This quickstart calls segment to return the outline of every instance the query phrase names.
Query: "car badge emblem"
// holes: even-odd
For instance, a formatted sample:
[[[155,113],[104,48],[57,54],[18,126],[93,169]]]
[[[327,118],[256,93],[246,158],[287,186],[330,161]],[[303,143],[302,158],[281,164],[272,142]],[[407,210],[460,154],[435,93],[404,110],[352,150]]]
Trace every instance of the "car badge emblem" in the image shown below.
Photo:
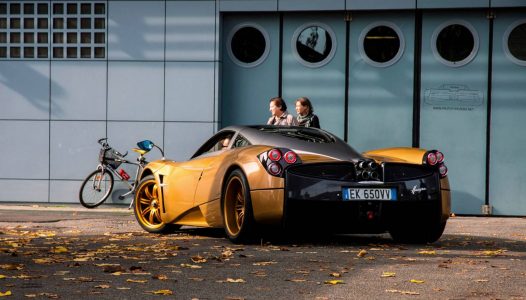
[[[427,189],[425,187],[417,188],[416,184],[415,187],[414,185],[411,191],[411,192],[414,196],[417,192],[419,193],[423,191],[426,191]]]

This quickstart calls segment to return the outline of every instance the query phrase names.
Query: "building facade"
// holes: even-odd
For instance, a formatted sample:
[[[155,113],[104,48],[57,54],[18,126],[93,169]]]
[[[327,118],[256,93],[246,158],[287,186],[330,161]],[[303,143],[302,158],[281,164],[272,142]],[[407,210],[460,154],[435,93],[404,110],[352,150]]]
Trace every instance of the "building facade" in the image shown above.
[[[275,95],[282,95],[292,109],[296,97],[307,96],[312,100],[323,128],[338,135],[360,151],[381,147],[410,146],[439,149],[445,153],[452,186],[453,212],[463,214],[526,215],[526,161],[521,158],[526,149],[526,136],[521,132],[526,123],[526,0],[315,0],[91,1],[54,1],[0,1],[0,136],[4,144],[0,151],[0,201],[31,202],[77,202],[78,189],[83,179],[97,165],[98,137],[108,137],[111,145],[122,151],[132,148],[138,140],[150,139],[164,147],[167,157],[177,160],[187,159],[207,137],[222,127],[232,124],[259,124],[268,120],[268,100]],[[116,197],[124,187],[118,184],[110,203],[124,203]],[[160,157],[152,152],[150,159]]]

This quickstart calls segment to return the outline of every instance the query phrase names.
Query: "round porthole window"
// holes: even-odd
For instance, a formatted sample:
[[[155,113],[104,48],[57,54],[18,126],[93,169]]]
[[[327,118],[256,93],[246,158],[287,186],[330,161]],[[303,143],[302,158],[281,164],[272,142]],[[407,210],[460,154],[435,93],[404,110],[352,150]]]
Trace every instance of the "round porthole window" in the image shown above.
[[[310,24],[306,24],[298,28],[293,35],[292,44],[293,53],[297,60],[304,65],[310,67],[320,67],[328,63],[333,58],[336,48],[336,43],[335,34],[329,26],[319,23],[312,23]]]
[[[435,31],[432,38],[432,49],[435,56],[438,60],[446,65],[453,67],[460,67],[470,62],[477,54],[479,46],[478,34],[472,25],[462,20],[454,20],[442,24]]]
[[[390,22],[377,22],[369,25],[363,30],[360,36],[360,53],[363,59],[371,65],[378,67],[387,67],[392,65],[398,61],[403,54],[405,46],[405,41],[402,33],[398,26]]]
[[[503,44],[505,52],[509,59],[515,63],[522,66],[526,66],[526,20],[519,20],[510,25],[506,31],[503,38]]]
[[[238,65],[244,67],[254,67],[262,63],[268,55],[270,47],[270,41],[267,33],[260,25],[250,23],[252,24],[240,24],[232,29],[229,36],[227,50],[232,61]]]

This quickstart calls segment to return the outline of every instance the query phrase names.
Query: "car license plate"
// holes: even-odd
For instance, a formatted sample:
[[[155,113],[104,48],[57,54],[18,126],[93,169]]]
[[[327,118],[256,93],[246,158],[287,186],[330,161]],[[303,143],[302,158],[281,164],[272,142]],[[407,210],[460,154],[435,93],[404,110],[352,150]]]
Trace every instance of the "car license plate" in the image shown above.
[[[396,188],[343,188],[342,195],[344,200],[375,200],[396,201],[397,199],[397,192]]]

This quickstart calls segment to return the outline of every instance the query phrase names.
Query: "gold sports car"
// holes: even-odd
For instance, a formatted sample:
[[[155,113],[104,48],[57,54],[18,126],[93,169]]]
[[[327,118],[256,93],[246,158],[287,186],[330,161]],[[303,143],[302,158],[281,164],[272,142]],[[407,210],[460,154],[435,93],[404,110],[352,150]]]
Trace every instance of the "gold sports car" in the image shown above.
[[[151,233],[163,233],[178,229],[183,225],[223,228],[229,239],[236,243],[252,239],[260,227],[271,227],[280,229],[323,230],[338,233],[375,233],[388,232],[395,240],[403,242],[425,243],[437,241],[442,234],[450,213],[450,189],[443,154],[439,151],[414,148],[392,148],[369,151],[360,154],[345,142],[327,131],[313,128],[264,126],[231,126],[221,130],[204,143],[188,161],[157,160],[146,165],[135,195],[134,208],[135,216],[142,228]]]

